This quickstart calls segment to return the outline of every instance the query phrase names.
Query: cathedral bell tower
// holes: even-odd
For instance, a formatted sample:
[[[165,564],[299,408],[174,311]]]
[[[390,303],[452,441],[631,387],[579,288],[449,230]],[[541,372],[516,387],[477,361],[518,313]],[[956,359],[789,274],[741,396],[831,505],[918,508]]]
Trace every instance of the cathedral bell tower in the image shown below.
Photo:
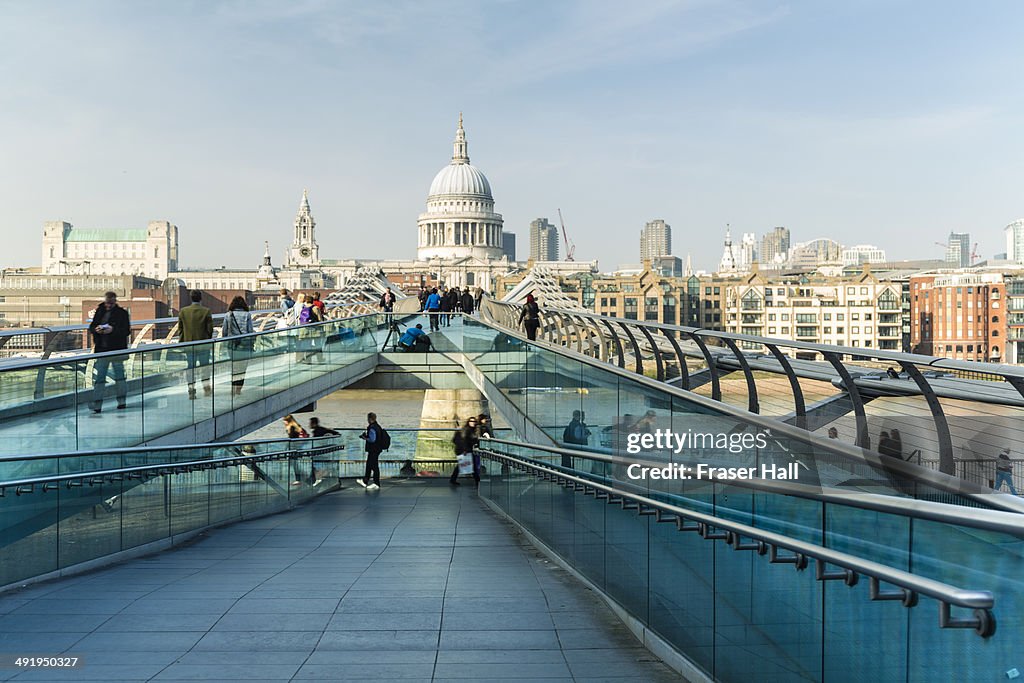
[[[313,267],[320,265],[319,248],[314,236],[315,226],[315,221],[311,213],[307,190],[304,190],[299,209],[294,222],[294,231],[292,243],[286,254],[285,261],[286,267]]]

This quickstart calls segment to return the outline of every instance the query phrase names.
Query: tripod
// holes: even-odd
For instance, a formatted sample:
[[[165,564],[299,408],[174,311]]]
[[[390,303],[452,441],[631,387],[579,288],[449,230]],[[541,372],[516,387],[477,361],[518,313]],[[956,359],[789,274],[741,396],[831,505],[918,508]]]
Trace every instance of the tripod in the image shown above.
[[[389,324],[388,334],[381,348],[381,352],[385,351],[390,343],[392,352],[395,352],[399,351],[398,342],[402,332],[400,328],[401,324],[392,318]]]

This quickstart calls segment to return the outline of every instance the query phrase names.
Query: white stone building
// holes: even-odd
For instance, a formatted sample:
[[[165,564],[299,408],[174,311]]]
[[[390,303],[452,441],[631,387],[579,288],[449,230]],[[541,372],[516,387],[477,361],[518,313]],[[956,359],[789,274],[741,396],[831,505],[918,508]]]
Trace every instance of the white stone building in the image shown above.
[[[725,294],[725,330],[734,333],[840,346],[893,350],[900,350],[901,334],[901,284],[894,282],[881,281],[869,271],[851,278],[837,279],[825,278],[815,281],[774,282],[755,272],[735,284],[727,284]]]
[[[312,268],[320,265],[319,247],[315,238],[315,221],[312,215],[309,203],[307,190],[303,190],[303,194],[299,209],[295,219],[292,243],[286,253],[284,263],[286,268]]]
[[[418,260],[425,261],[433,259],[452,260],[470,257],[479,260],[500,260],[503,256],[501,232],[503,224],[502,216],[494,212],[494,202],[489,182],[484,174],[470,163],[465,132],[460,114],[451,162],[437,173],[431,184],[427,200],[427,211],[419,216]]]
[[[1006,244],[1006,259],[1019,263],[1024,263],[1024,219],[1019,219],[1007,225],[1004,229]]]
[[[724,243],[723,254],[720,260],[717,272],[722,273],[735,273],[737,270],[737,264],[733,249],[730,229],[728,227],[726,233]]]
[[[843,266],[858,266],[867,263],[871,264],[878,263],[886,263],[886,257],[885,251],[876,246],[863,244],[849,247],[842,250],[840,259]]]
[[[178,267],[178,227],[166,221],[151,221],[145,229],[77,228],[67,221],[49,221],[44,224],[41,267],[43,273],[52,274],[109,275],[133,275],[162,280]]]

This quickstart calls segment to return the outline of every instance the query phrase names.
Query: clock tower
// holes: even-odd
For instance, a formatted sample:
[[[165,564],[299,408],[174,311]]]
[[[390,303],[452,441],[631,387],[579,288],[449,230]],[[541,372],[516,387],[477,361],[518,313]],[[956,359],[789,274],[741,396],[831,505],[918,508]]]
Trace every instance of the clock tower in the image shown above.
[[[295,219],[293,241],[286,254],[285,261],[287,267],[311,267],[320,265],[319,249],[314,237],[315,221],[311,213],[307,191],[304,190],[299,209]]]

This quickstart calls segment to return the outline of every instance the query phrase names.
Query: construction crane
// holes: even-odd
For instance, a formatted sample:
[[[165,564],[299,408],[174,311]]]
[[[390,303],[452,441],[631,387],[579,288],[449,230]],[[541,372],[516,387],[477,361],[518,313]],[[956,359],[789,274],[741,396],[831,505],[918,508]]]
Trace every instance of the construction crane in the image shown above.
[[[980,258],[980,254],[978,252],[978,247],[979,245],[976,241],[973,246],[969,255],[969,260],[968,265],[972,265],[977,262]],[[934,244],[948,250],[950,245],[945,243],[935,242]]]
[[[558,212],[562,234],[566,252],[566,261],[574,261],[575,244],[569,239],[565,227],[560,208],[559,207]]]

